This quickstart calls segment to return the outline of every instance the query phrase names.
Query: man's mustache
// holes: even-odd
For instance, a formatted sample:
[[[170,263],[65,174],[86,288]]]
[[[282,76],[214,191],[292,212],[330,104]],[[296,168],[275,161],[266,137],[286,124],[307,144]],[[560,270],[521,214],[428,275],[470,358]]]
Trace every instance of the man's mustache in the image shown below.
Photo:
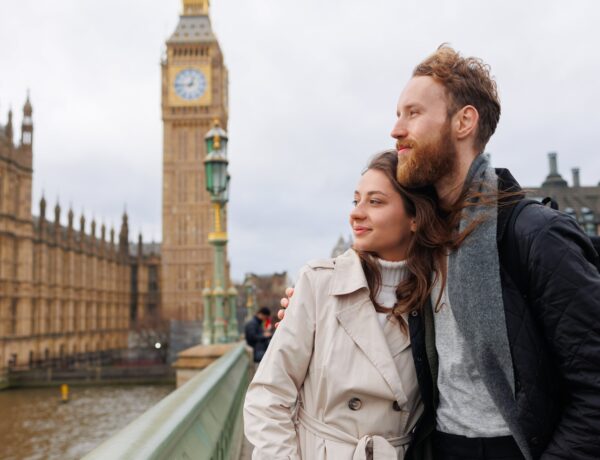
[[[417,145],[417,143],[413,140],[406,139],[402,140],[397,140],[396,143],[396,148],[398,152],[401,148],[409,148],[414,149]]]

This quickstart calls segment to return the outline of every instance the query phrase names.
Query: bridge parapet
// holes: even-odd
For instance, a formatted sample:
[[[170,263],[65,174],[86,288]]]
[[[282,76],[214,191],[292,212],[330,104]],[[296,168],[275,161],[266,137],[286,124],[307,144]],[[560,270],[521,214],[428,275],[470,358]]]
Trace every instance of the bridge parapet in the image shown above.
[[[118,433],[84,457],[84,460],[104,460],[108,458],[116,460],[154,460],[191,458],[201,460],[227,460],[239,458],[243,440],[242,411],[244,397],[249,381],[249,369],[250,361],[243,344],[239,344],[230,351],[161,401]]]

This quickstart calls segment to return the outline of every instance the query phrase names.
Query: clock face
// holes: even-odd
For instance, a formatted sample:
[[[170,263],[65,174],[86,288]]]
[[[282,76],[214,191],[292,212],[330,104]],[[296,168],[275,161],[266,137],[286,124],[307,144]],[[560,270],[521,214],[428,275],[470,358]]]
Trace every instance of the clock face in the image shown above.
[[[191,101],[192,100],[198,99],[206,92],[206,79],[203,73],[197,69],[190,68],[180,71],[175,78],[174,85],[177,95],[183,99]]]

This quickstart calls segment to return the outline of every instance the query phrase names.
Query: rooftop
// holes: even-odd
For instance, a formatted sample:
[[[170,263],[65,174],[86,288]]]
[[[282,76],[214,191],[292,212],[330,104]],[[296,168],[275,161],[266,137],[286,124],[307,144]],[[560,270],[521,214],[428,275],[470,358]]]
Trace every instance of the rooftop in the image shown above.
[[[183,44],[209,42],[217,40],[213,33],[209,17],[204,15],[198,16],[181,16],[176,29],[167,42],[167,44]]]

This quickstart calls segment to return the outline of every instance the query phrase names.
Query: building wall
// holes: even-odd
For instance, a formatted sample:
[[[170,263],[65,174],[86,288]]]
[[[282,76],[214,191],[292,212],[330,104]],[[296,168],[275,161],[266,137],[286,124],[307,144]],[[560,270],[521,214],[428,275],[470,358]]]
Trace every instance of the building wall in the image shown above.
[[[554,152],[548,153],[549,172],[544,182],[538,187],[525,187],[528,197],[538,199],[550,197],[558,203],[560,210],[572,216],[588,234],[592,236],[600,234],[600,185],[582,185],[579,178],[580,174],[579,168],[573,168],[570,184],[559,172],[558,165],[558,155]]]
[[[72,211],[67,214],[68,226],[61,225],[61,208],[56,205],[52,221],[46,218],[46,200],[40,202],[39,217],[33,217],[31,212],[32,162],[32,141],[31,106],[28,100],[24,111],[24,123],[20,144],[16,147],[11,136],[6,136],[6,127],[0,126],[0,371],[10,365],[27,366],[31,363],[109,350],[126,348],[130,321],[129,315],[131,292],[130,279],[132,262],[128,250],[127,216],[124,216],[117,243],[112,229],[109,238],[103,225],[97,235],[95,222],[91,222],[89,235],[85,231],[85,220],[81,217],[79,231],[74,228],[74,217]]]
[[[131,297],[130,318],[132,326],[139,327],[146,325],[154,327],[158,321],[162,319],[160,315],[161,307],[161,262],[160,245],[152,243],[144,245],[140,239],[131,252]]]
[[[3,345],[3,365],[13,364],[19,366],[35,362],[109,350],[126,348],[129,325],[130,266],[127,252],[112,242],[96,236],[93,232],[89,235],[47,220],[42,216],[32,222],[33,238],[21,237],[19,245],[26,249],[15,256],[23,270],[22,276],[15,281],[22,283],[19,279],[28,279],[29,289],[20,290],[18,295],[6,295],[5,304],[10,303],[8,313],[3,316],[1,338]]]

